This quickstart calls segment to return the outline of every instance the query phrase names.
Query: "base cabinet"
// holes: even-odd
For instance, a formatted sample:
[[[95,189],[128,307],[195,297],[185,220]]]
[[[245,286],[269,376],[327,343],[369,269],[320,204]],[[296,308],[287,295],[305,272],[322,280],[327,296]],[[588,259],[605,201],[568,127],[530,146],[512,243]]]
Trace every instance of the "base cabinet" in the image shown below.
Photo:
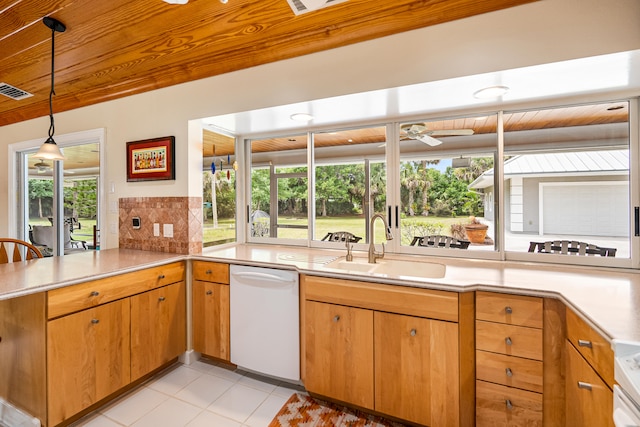
[[[131,380],[134,381],[158,368],[186,351],[186,305],[185,282],[180,282],[175,284],[150,291],[131,297]]]
[[[130,324],[129,299],[124,299],[50,321],[48,325],[47,358],[49,409],[49,425],[55,425],[95,403],[128,384],[130,380]]]
[[[374,409],[373,328],[373,311],[331,304],[309,301],[305,305],[306,372],[305,385],[307,390],[368,409]]]
[[[42,356],[46,361],[47,418],[43,425],[48,426],[67,425],[93,405],[110,396],[147,374],[161,367],[177,357],[186,350],[186,287],[184,279],[184,263],[179,262],[54,290],[47,292],[46,355]]]
[[[613,427],[613,393],[574,347],[571,343],[567,341],[567,368],[566,395],[566,426],[590,426]]]
[[[458,425],[459,389],[456,379],[458,375],[458,324],[410,316],[375,311],[374,319],[375,375],[375,409],[380,412],[419,424],[435,426]]]
[[[193,261],[192,306],[193,342],[194,350],[204,355],[230,362],[230,306],[229,265],[218,263],[198,261]]]
[[[458,319],[458,295],[454,293],[361,283],[343,280],[302,276],[303,302],[303,367],[305,388],[311,393],[353,405],[424,426],[455,426],[465,424],[460,420],[473,418],[467,412],[468,406],[461,404],[461,395],[470,391],[469,401],[473,401],[473,390],[463,390],[461,376],[460,325],[451,319]],[[413,311],[422,313],[428,310],[435,310],[447,317],[448,321],[415,315]],[[465,360],[473,364],[473,352],[469,351]],[[472,333],[467,339],[473,342]],[[466,329],[473,332],[470,324]]]

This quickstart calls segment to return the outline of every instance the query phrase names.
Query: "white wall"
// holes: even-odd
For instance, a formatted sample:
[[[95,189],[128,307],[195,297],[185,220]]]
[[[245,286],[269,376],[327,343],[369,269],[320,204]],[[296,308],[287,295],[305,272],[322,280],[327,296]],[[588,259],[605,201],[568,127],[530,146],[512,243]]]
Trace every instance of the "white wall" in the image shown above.
[[[115,194],[108,194],[108,200],[140,196],[200,196],[200,145],[196,137],[189,135],[188,121],[192,119],[347,94],[590,56],[640,49],[640,2],[635,0],[545,0],[505,10],[301,57],[171,87],[62,113],[56,113],[56,131],[57,135],[98,128],[106,128],[107,156],[103,165],[104,183],[115,183]],[[176,136],[176,181],[126,183],[125,142],[167,135]],[[2,146],[22,141],[45,137],[49,118],[44,117],[0,128],[0,142]],[[9,235],[8,213],[8,175],[0,172],[0,235]],[[117,235],[102,232],[103,248],[118,246]],[[117,216],[103,210],[103,231],[111,223],[117,224]],[[0,149],[0,171],[6,171],[9,160],[6,147]]]

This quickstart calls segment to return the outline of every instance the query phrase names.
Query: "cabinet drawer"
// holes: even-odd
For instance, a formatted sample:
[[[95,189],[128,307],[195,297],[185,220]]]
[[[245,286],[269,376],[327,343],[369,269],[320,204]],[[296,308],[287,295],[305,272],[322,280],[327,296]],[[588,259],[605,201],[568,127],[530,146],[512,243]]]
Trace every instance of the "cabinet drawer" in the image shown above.
[[[396,313],[456,322],[458,321],[458,294],[454,292],[431,290],[409,287],[379,284],[347,280],[301,275],[301,285],[306,299],[323,302]]]
[[[87,282],[80,284],[53,290],[47,293],[48,319],[50,319],[133,295],[184,280],[185,272],[184,262],[178,262],[165,265]]]
[[[613,393],[570,342],[566,342],[567,359],[566,382],[566,426],[594,426],[613,427]]]
[[[476,349],[492,352],[538,360],[542,360],[543,352],[543,334],[541,329],[530,328],[482,321],[476,321]]]
[[[610,344],[598,333],[594,330],[576,314],[571,310],[566,310],[567,338],[587,361],[598,373],[608,385],[612,389],[614,382],[614,358],[613,351]]]
[[[493,384],[482,381],[476,381],[476,426],[481,427],[508,426],[512,427],[523,426],[541,426],[543,417],[543,403],[542,394],[521,390],[500,385]]]
[[[229,265],[223,263],[199,261],[193,261],[193,276],[194,280],[197,280],[211,282],[225,284],[229,284]]]
[[[543,393],[543,362],[534,360],[480,351],[476,351],[476,379],[481,380],[540,393]]]
[[[543,299],[536,297],[509,295],[490,292],[481,292],[476,292],[476,318],[480,320],[537,328],[543,328]]]

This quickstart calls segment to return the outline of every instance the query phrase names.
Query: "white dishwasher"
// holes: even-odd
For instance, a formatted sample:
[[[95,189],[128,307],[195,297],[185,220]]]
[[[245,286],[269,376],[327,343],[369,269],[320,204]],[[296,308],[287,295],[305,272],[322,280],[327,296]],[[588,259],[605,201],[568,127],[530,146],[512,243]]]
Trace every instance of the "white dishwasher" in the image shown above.
[[[230,356],[231,362],[247,370],[279,378],[295,381],[300,381],[300,343],[299,320],[299,285],[298,272],[266,268],[230,265]]]

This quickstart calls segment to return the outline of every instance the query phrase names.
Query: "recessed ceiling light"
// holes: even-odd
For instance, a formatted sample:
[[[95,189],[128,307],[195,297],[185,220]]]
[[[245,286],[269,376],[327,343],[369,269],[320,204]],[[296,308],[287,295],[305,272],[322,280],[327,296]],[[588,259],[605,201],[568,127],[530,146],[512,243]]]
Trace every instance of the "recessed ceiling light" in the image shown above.
[[[490,87],[484,88],[474,92],[473,96],[476,98],[481,99],[496,98],[502,96],[508,92],[509,88],[505,86],[492,86]]]
[[[290,119],[296,121],[307,122],[313,120],[314,117],[310,114],[306,113],[295,113],[290,116]]]

